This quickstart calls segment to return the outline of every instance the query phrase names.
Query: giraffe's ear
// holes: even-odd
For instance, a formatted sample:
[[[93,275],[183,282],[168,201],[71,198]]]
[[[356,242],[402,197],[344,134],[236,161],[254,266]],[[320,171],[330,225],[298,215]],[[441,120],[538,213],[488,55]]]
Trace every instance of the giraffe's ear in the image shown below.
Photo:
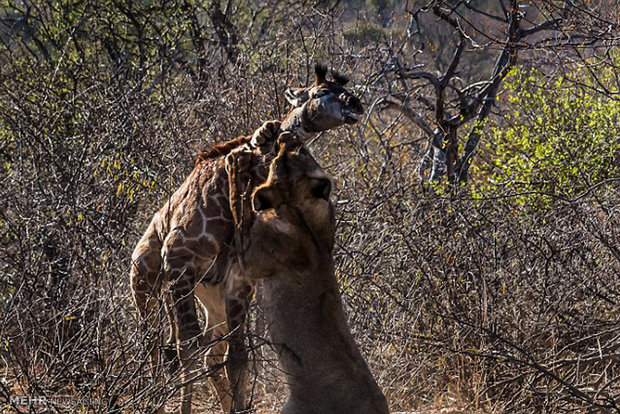
[[[294,107],[299,107],[303,105],[309,98],[308,88],[288,88],[285,92],[285,96],[288,102]]]
[[[348,84],[349,82],[349,78],[346,76],[336,71],[332,71],[332,76],[336,82],[337,83],[342,86],[344,86]]]

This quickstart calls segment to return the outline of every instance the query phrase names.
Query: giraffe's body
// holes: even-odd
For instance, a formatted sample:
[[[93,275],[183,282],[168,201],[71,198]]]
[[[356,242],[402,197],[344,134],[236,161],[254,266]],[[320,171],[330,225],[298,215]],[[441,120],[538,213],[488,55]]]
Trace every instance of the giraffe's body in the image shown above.
[[[229,175],[227,171],[227,151],[238,156],[243,154],[245,162],[252,165],[247,169],[246,184],[251,187],[266,180],[268,164],[274,156],[270,148],[280,126],[280,121],[269,121],[257,130],[252,137],[237,139],[239,146],[233,149],[217,147],[207,154],[200,157],[191,173],[165,204],[154,216],[147,230],[137,245],[132,256],[131,285],[134,299],[143,319],[149,323],[151,332],[157,333],[160,329],[158,304],[163,290],[170,324],[166,348],[179,348],[179,355],[189,372],[194,365],[191,356],[199,345],[224,336],[234,330],[229,340],[235,360],[230,361],[229,376],[235,376],[237,382],[244,382],[242,370],[245,362],[243,337],[245,314],[254,289],[255,282],[237,277],[226,277],[235,229],[229,198]],[[234,401],[227,376],[221,368],[211,378],[224,412],[230,411]],[[207,365],[213,366],[223,362],[227,344],[221,341],[213,345],[206,360]],[[208,318],[203,330],[199,324],[194,296],[198,299]],[[183,396],[191,394],[191,383]],[[153,358],[158,362],[159,356],[154,352]],[[188,397],[182,403],[189,405]]]
[[[357,121],[364,110],[358,100],[343,88],[345,80],[336,76],[337,83],[326,81],[326,69],[317,66],[314,87],[289,90],[288,96],[295,107],[282,122],[274,121],[267,122],[250,137],[242,137],[217,147],[199,158],[194,169],[181,186],[154,216],[145,233],[134,250],[130,275],[132,293],[141,317],[150,333],[157,335],[160,330],[159,307],[160,300],[164,303],[170,326],[167,343],[175,348],[183,369],[182,379],[186,384],[183,389],[181,413],[190,413],[192,387],[191,374],[196,363],[194,356],[200,345],[231,332],[227,339],[228,345],[227,375],[221,370],[211,377],[224,412],[247,409],[245,390],[247,353],[244,342],[245,316],[254,288],[254,282],[247,274],[233,271],[235,238],[240,236],[240,217],[235,217],[237,198],[241,193],[250,195],[252,189],[266,179],[269,164],[275,155],[273,145],[280,131],[288,131],[302,139],[307,139],[321,131]],[[219,342],[211,350],[206,363],[212,365],[222,362],[226,348],[225,342]],[[197,315],[195,296],[208,314],[207,326],[201,328]],[[153,348],[153,362],[157,365],[160,360],[157,343]]]

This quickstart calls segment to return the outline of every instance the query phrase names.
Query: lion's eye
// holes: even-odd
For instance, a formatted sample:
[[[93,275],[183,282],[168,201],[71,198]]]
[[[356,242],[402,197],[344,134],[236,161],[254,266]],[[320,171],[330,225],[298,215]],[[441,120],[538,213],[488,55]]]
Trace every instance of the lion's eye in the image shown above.
[[[320,198],[329,201],[329,196],[331,192],[331,181],[328,179],[317,179],[317,183],[313,186],[312,191],[312,195],[316,198]]]
[[[327,95],[329,92],[330,91],[323,90],[319,90],[314,93],[314,97],[317,98]]]

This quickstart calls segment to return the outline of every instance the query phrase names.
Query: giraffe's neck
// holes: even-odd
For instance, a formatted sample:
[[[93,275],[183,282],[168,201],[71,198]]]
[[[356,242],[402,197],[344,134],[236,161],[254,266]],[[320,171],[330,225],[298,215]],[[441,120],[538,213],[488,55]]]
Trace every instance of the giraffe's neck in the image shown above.
[[[267,319],[272,343],[276,347],[280,367],[285,374],[289,389],[289,399],[283,411],[292,414],[312,412],[348,412],[362,414],[388,414],[385,399],[356,345],[347,325],[331,258],[320,258],[323,265],[318,269],[308,269],[314,277],[301,279],[314,281],[308,286],[298,283],[299,278],[286,274],[275,274],[263,280]],[[311,405],[320,402],[320,410]]]
[[[318,131],[314,130],[312,123],[308,118],[305,104],[303,106],[292,110],[284,119],[280,127],[281,131],[287,131],[292,133],[302,140],[303,142],[307,142],[313,138],[318,134]]]

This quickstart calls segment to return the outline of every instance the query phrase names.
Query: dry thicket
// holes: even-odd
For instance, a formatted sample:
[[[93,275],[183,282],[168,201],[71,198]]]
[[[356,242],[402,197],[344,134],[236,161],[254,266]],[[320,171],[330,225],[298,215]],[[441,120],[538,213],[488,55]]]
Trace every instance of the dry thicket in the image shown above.
[[[350,75],[368,110],[365,119],[354,127],[321,135],[308,146],[334,179],[337,217],[337,270],[352,330],[394,411],[449,407],[471,412],[620,412],[620,189],[618,3],[613,1],[521,2],[507,0],[430,2],[364,1],[268,1],[114,2],[3,1],[0,12],[0,403],[7,412],[74,412],[58,397],[70,396],[88,412],[145,412],[174,393],[174,382],[164,390],[155,387],[146,365],[150,345],[139,329],[129,294],[128,271],[131,252],[151,216],[192,168],[195,154],[212,143],[241,135],[286,112],[283,89],[308,83],[314,61],[322,61]],[[521,125],[555,121],[543,113],[519,111],[523,105],[504,84],[514,72],[535,68],[540,81],[531,88],[578,89],[606,108],[599,115],[609,123],[584,124],[599,134],[606,153],[598,159],[576,138],[555,149],[568,152],[576,164],[589,159],[605,173],[577,169],[571,182],[561,181],[563,164],[539,167],[535,181],[524,174],[502,176],[496,155],[507,148],[498,132]],[[251,340],[257,373],[253,399],[266,412],[283,394],[261,324],[260,309],[254,308]],[[35,400],[9,408],[11,396],[48,397],[48,405]],[[201,406],[208,409],[214,400],[201,391]],[[515,146],[525,159],[532,148]],[[576,114],[591,111],[574,102]]]

